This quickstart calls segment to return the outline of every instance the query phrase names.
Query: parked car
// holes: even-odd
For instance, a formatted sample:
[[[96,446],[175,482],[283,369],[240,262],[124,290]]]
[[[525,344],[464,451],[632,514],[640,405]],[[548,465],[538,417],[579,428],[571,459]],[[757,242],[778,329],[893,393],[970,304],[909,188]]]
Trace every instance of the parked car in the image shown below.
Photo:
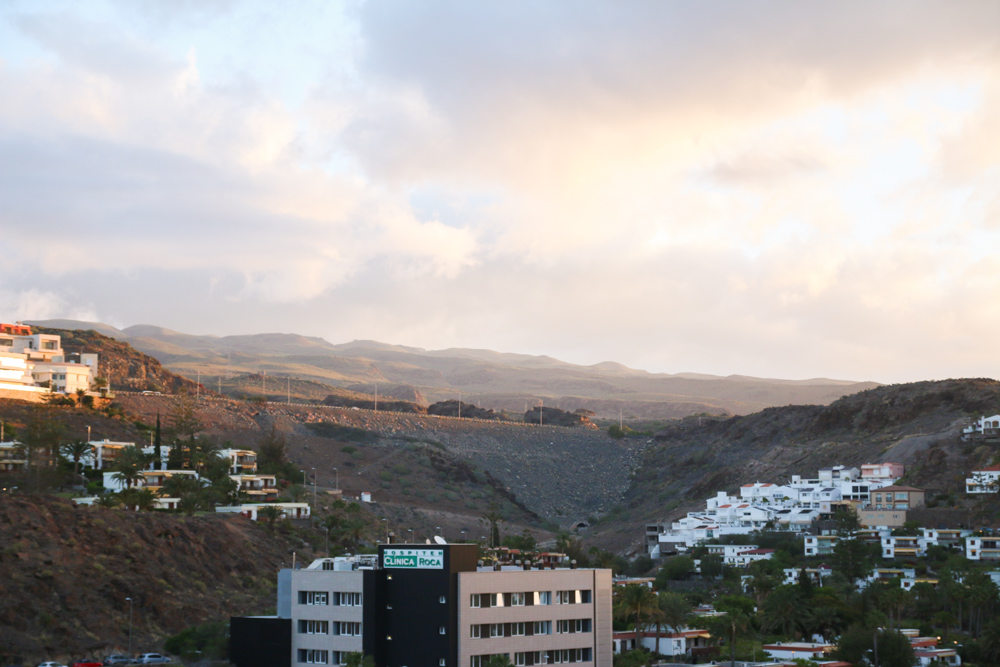
[[[84,659],[75,662],[69,667],[103,667],[101,661]]]
[[[154,653],[146,653],[139,656],[136,660],[136,664],[166,664],[171,662],[170,659],[160,654]]]
[[[54,661],[48,661],[39,664],[38,667],[66,667],[66,666]]]
[[[115,655],[110,655],[105,659],[103,664],[106,666],[111,665],[128,665],[132,664],[132,659],[124,655],[117,654]]]

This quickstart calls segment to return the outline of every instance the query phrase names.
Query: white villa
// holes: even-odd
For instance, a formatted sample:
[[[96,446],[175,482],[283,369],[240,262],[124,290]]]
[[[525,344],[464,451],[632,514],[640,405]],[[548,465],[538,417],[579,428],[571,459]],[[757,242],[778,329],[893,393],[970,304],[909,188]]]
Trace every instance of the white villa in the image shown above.
[[[0,389],[30,394],[57,392],[62,393],[74,393],[79,390],[89,391],[98,370],[98,354],[81,354],[79,362],[69,361],[61,346],[61,336],[45,334],[31,334],[31,327],[20,324],[0,323]]]
[[[972,471],[972,477],[965,480],[967,494],[978,494],[997,493],[1000,488],[1000,465],[995,465]]]
[[[1000,414],[989,417],[983,416],[974,424],[963,429],[962,434],[962,440],[968,440],[975,436],[980,436],[987,437],[1000,435]]]

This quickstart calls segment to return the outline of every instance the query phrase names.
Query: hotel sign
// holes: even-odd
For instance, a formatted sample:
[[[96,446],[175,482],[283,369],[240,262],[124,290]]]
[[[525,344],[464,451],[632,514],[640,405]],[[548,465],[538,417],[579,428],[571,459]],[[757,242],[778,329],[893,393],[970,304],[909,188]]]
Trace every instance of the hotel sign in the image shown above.
[[[387,549],[383,550],[383,567],[389,569],[443,569],[444,550],[404,549]]]

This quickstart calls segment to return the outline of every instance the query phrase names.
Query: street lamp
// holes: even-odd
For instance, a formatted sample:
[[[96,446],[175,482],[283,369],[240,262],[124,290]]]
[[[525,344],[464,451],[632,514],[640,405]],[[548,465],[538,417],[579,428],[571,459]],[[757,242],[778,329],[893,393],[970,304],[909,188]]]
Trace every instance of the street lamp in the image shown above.
[[[413,541],[413,529],[407,529],[407,531],[410,535],[409,536],[409,543],[411,544],[415,543]]]
[[[439,526],[437,527],[435,527],[435,534],[437,535],[441,535],[441,527]]]
[[[87,439],[88,442],[91,442],[91,426],[87,425],[89,426],[86,426],[88,434]]]
[[[133,607],[133,601],[131,597],[127,597],[126,599],[129,603],[129,624],[128,655],[131,660],[132,654],[132,629]]]
[[[386,538],[386,544],[389,544],[389,532],[388,519],[386,518],[381,518],[380,521],[385,522]]]
[[[313,507],[316,508],[317,498],[317,480],[315,471],[315,467],[312,468],[313,474],[313,492],[314,490],[313,497],[314,495],[313,502]]]

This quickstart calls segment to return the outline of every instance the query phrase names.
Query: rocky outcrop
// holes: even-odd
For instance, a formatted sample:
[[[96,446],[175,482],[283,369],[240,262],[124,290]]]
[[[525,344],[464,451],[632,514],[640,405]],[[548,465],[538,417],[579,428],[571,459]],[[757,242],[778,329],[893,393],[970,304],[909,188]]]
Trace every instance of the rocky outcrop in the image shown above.
[[[388,385],[380,385],[359,383],[347,386],[346,390],[363,394],[374,395],[376,389],[380,398],[392,399],[421,404],[427,403],[425,399],[419,390],[411,385],[406,384]]]
[[[472,404],[453,400],[439,402],[431,405],[427,409],[427,414],[452,417],[459,417],[471,419],[494,420],[506,420],[506,418],[496,413],[490,409],[484,409]]]
[[[598,428],[590,421],[590,417],[594,412],[584,409],[579,409],[573,412],[569,412],[556,408],[537,406],[525,412],[524,419],[525,423],[569,427]]]
[[[177,393],[184,391],[195,393],[196,383],[173,373],[164,368],[159,361],[132,348],[129,344],[101,334],[93,330],[78,330],[53,329],[42,327],[32,327],[36,333],[56,334],[61,336],[63,350],[67,353],[98,353],[98,376],[107,380],[113,390],[138,391],[148,390],[169,393]]]

